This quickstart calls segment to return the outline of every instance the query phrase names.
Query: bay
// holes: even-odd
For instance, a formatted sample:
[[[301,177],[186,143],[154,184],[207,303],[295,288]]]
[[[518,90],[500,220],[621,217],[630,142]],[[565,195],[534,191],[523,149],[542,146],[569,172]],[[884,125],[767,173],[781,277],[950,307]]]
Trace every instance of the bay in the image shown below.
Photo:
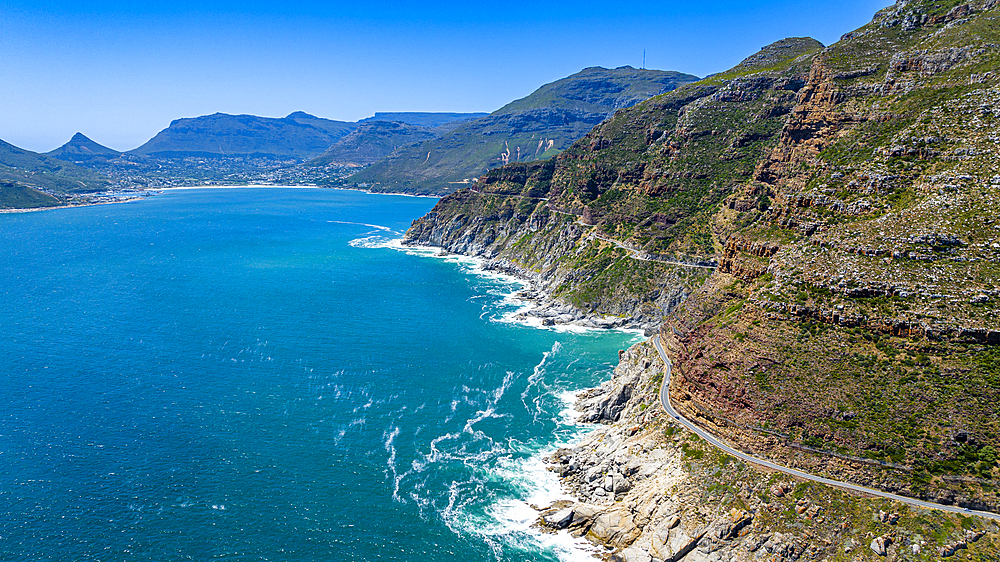
[[[589,556],[578,542],[532,531],[530,504],[543,504],[561,495],[556,480],[539,461],[543,453],[577,438],[586,428],[574,424],[566,406],[573,392],[607,379],[621,349],[637,338],[629,333],[540,330],[509,322],[516,280],[483,273],[476,262],[397,245],[409,222],[431,209],[435,200],[333,189],[179,189],[133,203],[0,215],[0,533],[0,560],[563,560]]]

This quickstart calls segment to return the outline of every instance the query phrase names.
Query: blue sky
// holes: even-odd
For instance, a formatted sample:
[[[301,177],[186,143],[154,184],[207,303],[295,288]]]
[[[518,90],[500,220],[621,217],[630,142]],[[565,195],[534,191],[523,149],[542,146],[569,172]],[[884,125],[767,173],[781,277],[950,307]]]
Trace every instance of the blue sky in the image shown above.
[[[99,142],[122,151],[137,147],[175,119],[217,112],[283,116],[298,110],[333,119],[354,121],[380,111],[492,111],[542,85],[590,66],[641,66],[644,49],[647,68],[677,70],[702,76],[729,68],[764,45],[787,36],[812,36],[827,45],[867,22],[889,0],[770,0],[726,2],[614,1],[393,2],[377,0],[348,2],[227,2],[21,1],[0,1],[0,139],[36,151],[51,151],[79,130]]]

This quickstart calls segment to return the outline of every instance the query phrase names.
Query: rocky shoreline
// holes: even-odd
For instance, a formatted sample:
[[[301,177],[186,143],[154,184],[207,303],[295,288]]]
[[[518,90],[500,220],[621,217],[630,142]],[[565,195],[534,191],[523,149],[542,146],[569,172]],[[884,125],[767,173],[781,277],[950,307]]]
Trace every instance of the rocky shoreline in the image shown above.
[[[514,298],[527,304],[526,308],[515,315],[515,320],[531,323],[535,321],[543,326],[574,326],[593,329],[641,329],[649,336],[653,327],[639,319],[592,313],[587,313],[552,296],[551,291],[545,288],[547,284],[541,275],[533,274],[509,260],[501,259],[484,260],[483,270],[497,272],[516,277],[527,283],[525,287],[515,293]]]
[[[524,304],[523,308],[512,316],[515,321],[546,327],[562,326],[595,329],[641,330],[648,336],[654,333],[656,327],[650,319],[588,313],[558,299],[547,288],[550,284],[542,275],[529,271],[509,260],[498,258],[493,259],[457,252],[452,252],[443,247],[424,244],[413,240],[403,240],[403,246],[431,248],[438,250],[437,257],[445,257],[452,253],[482,260],[481,269],[488,272],[501,274],[516,278],[524,282],[525,286],[512,295],[513,299]]]
[[[581,393],[576,406],[582,422],[601,424],[574,446],[558,450],[545,460],[575,501],[562,500],[540,509],[536,527],[547,532],[567,532],[606,548],[605,559],[628,562],[708,562],[773,560],[786,561],[831,559],[866,560],[887,558],[897,560],[952,556],[964,550],[974,553],[996,553],[1000,544],[1000,530],[993,522],[961,519],[938,511],[916,509],[890,501],[862,498],[843,491],[750,467],[717,451],[675,424],[662,410],[657,399],[664,365],[648,340],[621,352],[613,377],[597,387]]]

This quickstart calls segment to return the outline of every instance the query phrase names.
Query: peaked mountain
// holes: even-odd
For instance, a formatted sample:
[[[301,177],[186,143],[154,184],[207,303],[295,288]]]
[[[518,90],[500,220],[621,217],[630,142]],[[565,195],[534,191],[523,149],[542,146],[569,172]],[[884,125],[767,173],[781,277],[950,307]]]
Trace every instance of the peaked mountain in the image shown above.
[[[544,86],[525,98],[515,101],[483,118],[463,124],[437,138],[402,149],[348,179],[352,183],[379,191],[402,191],[418,193],[449,193],[490,169],[512,162],[549,158],[565,149],[617,110],[697,80],[696,76],[670,71],[640,70],[627,66],[614,69],[593,67]]]
[[[101,145],[90,139],[78,131],[69,141],[60,147],[45,154],[68,162],[89,162],[94,160],[105,161],[119,157],[123,153]]]
[[[350,133],[356,126],[355,124],[316,117],[303,112],[295,112],[283,118],[272,118],[249,115],[232,115],[220,113],[198,117],[176,120],[146,143],[129,152],[136,155],[169,158],[193,156],[209,157],[226,156],[256,156],[282,159],[305,160],[318,156],[336,141]]]
[[[72,193],[84,193],[100,191],[108,188],[110,184],[106,178],[96,172],[57,158],[22,149],[0,140],[0,182],[5,182],[0,191],[5,199],[16,190],[18,201],[49,201],[49,197],[42,197],[38,192],[44,192],[56,196]]]

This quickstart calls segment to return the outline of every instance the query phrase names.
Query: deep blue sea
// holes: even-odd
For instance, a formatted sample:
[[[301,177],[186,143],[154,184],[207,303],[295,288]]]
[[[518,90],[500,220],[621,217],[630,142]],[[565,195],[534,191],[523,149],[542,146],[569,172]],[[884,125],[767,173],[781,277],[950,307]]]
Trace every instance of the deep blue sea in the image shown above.
[[[589,557],[568,537],[543,535],[528,528],[535,515],[529,506],[560,498],[558,483],[540,461],[543,453],[579,437],[587,428],[575,425],[567,408],[571,393],[608,379],[620,350],[637,338],[622,332],[567,332],[526,327],[507,320],[520,304],[510,298],[518,282],[482,273],[473,260],[435,257],[434,251],[402,249],[397,241],[412,221],[431,209],[435,200],[324,189],[202,189],[170,191],[138,202],[0,215],[0,560],[129,560],[418,561],[569,560]]]

